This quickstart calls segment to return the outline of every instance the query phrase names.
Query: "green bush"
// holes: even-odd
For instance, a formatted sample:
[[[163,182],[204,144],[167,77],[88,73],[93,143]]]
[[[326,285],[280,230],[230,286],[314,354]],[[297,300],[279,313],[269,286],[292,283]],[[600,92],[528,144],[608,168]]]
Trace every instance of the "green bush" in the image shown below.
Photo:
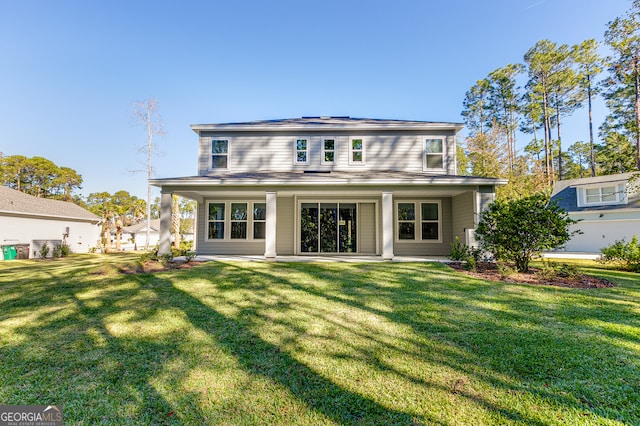
[[[475,233],[482,249],[493,254],[498,261],[513,262],[517,270],[521,272],[527,272],[531,258],[540,254],[541,251],[560,248],[569,240],[572,235],[581,231],[569,232],[569,226],[578,222],[569,217],[567,213],[555,203],[549,203],[546,196],[539,194],[517,200],[505,201],[499,200],[491,204],[488,209],[480,214],[480,220]]]
[[[461,242],[458,236],[456,236],[455,241],[451,243],[451,250],[448,256],[448,258],[454,261],[466,262],[468,269],[475,270],[480,258],[482,252],[480,248],[472,247],[466,244]]]
[[[602,254],[601,261],[604,263],[618,263],[623,269],[631,271],[640,272],[640,245],[638,241],[638,237],[634,235],[631,241],[627,242],[623,239],[615,242],[615,243],[601,249]]]
[[[41,259],[43,259],[47,257],[49,253],[50,249],[48,246],[47,242],[45,242],[42,246],[39,251],[39,255]]]

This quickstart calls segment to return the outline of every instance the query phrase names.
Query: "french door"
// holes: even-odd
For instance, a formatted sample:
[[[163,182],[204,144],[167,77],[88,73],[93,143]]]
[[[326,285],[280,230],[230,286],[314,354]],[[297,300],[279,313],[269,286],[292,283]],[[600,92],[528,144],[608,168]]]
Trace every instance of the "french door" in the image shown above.
[[[357,252],[356,237],[357,222],[356,217],[357,203],[326,203],[302,203],[300,213],[300,253],[353,253]]]

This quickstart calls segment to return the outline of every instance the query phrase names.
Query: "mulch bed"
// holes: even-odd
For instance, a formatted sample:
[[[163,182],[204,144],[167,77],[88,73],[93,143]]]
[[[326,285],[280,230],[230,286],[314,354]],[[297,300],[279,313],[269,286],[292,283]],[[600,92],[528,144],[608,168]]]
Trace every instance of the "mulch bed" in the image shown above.
[[[454,269],[461,272],[474,277],[492,281],[512,283],[521,283],[535,285],[543,285],[574,288],[608,288],[616,286],[608,280],[582,274],[575,276],[563,276],[557,275],[553,277],[544,276],[539,268],[530,267],[528,273],[521,273],[519,272],[506,275],[500,273],[499,269],[497,264],[492,262],[482,262],[477,265],[476,271],[471,271],[466,269],[466,264],[459,262],[452,262],[447,264]]]

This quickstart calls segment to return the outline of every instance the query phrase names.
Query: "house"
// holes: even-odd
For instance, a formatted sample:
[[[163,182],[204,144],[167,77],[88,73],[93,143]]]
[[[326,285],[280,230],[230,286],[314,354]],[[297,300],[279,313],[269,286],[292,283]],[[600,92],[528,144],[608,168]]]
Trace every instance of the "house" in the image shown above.
[[[147,235],[147,222],[141,222],[133,225],[122,227],[121,244],[122,250],[132,250],[143,249],[145,246]],[[152,248],[159,244],[160,219],[153,219],[150,221],[149,232],[149,247]],[[190,228],[186,233],[181,234],[181,240],[189,241],[193,239],[193,232]],[[112,240],[115,241],[116,230],[113,227],[111,230]]]
[[[121,248],[124,250],[135,250],[144,248],[146,243],[147,233],[147,222],[142,222],[132,225],[123,227],[121,237]],[[153,219],[150,221],[149,232],[149,247],[153,248],[157,245],[159,240],[160,220],[158,219]],[[115,242],[116,234],[116,229],[112,227],[111,232],[112,241]]]
[[[4,186],[0,186],[0,245],[7,246],[16,246],[20,249],[24,249],[21,257],[27,258],[38,257],[40,248],[45,244],[51,249],[57,244],[64,242],[69,245],[71,252],[76,253],[88,252],[90,248],[99,246],[101,218],[74,203],[35,197]],[[49,257],[53,251],[49,250]]]
[[[168,253],[172,193],[198,202],[194,245],[198,254],[263,255],[268,258],[284,255],[373,255],[388,259],[398,256],[446,256],[455,237],[471,244],[479,212],[494,200],[496,187],[506,184],[506,180],[481,177],[457,176],[456,171],[456,133],[462,129],[462,124],[453,123],[337,117],[302,117],[302,118],[190,126],[198,136],[198,172],[196,176],[154,179],[150,182],[161,189],[160,253]]]
[[[582,233],[573,236],[563,249],[569,252],[584,252],[599,253],[601,249],[619,240],[630,241],[634,234],[640,237],[640,192],[638,188],[640,181],[633,182],[632,177],[639,172],[627,173],[559,181],[554,186],[551,199],[567,212],[572,219],[580,221],[572,226],[572,230],[579,229]]]

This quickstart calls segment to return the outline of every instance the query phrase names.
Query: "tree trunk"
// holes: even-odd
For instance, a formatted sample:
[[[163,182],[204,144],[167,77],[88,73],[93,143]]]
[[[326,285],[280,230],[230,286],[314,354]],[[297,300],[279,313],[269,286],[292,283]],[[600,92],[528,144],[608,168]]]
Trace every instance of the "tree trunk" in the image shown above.
[[[560,108],[557,106],[556,111],[557,128],[558,148],[558,180],[563,180],[563,166],[562,157],[561,134],[561,127],[560,112]],[[559,103],[557,100],[556,104],[559,105]]]
[[[119,217],[116,221],[116,248],[115,246],[116,252],[122,251],[121,250],[121,239],[123,223],[121,219]]]
[[[589,74],[587,74],[587,84],[588,106],[589,132],[590,136],[590,159],[591,177],[596,177],[595,162],[594,141],[593,134],[592,106],[591,79]]]
[[[640,66],[639,61],[640,59],[637,54],[634,58],[632,63],[634,71],[635,77],[635,82],[634,86],[635,92],[635,99],[634,108],[636,124],[636,130],[635,134],[636,140],[636,165],[638,170],[640,170],[640,70]]]

